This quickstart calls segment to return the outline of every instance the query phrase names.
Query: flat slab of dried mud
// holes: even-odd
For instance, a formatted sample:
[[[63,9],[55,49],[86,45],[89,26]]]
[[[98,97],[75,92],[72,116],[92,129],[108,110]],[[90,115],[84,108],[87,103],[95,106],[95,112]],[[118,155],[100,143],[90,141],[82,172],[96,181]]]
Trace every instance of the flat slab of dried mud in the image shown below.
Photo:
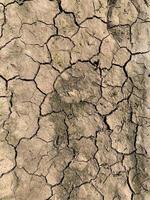
[[[144,0],[21,0],[0,0],[0,200],[150,200],[150,64],[150,0]]]

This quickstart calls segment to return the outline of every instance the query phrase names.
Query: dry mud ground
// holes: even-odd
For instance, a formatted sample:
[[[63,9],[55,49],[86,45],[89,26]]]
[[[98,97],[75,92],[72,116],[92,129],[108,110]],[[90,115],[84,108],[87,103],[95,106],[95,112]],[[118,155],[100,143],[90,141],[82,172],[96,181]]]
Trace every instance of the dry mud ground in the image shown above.
[[[150,93],[150,0],[144,0],[23,0],[0,0],[0,200],[150,200]]]

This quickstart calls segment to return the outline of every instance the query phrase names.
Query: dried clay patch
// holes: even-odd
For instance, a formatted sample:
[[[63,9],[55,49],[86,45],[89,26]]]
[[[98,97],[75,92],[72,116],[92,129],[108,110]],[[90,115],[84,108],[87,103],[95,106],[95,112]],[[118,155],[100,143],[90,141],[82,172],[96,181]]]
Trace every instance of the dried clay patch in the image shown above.
[[[150,0],[0,0],[0,200],[150,200],[150,87]]]

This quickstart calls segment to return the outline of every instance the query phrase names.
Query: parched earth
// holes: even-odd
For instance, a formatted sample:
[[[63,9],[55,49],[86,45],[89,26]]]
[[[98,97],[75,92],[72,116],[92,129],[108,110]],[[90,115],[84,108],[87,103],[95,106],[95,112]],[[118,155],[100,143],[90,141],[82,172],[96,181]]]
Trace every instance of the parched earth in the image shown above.
[[[0,0],[0,200],[150,200],[150,64],[150,0]]]

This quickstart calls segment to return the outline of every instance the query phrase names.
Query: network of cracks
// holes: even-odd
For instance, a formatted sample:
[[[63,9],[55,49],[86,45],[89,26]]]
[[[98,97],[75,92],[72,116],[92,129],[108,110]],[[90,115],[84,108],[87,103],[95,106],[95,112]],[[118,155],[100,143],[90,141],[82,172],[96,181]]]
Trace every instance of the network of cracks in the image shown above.
[[[35,0],[0,0],[0,200],[150,200],[150,110],[150,16],[150,1],[144,0]]]

